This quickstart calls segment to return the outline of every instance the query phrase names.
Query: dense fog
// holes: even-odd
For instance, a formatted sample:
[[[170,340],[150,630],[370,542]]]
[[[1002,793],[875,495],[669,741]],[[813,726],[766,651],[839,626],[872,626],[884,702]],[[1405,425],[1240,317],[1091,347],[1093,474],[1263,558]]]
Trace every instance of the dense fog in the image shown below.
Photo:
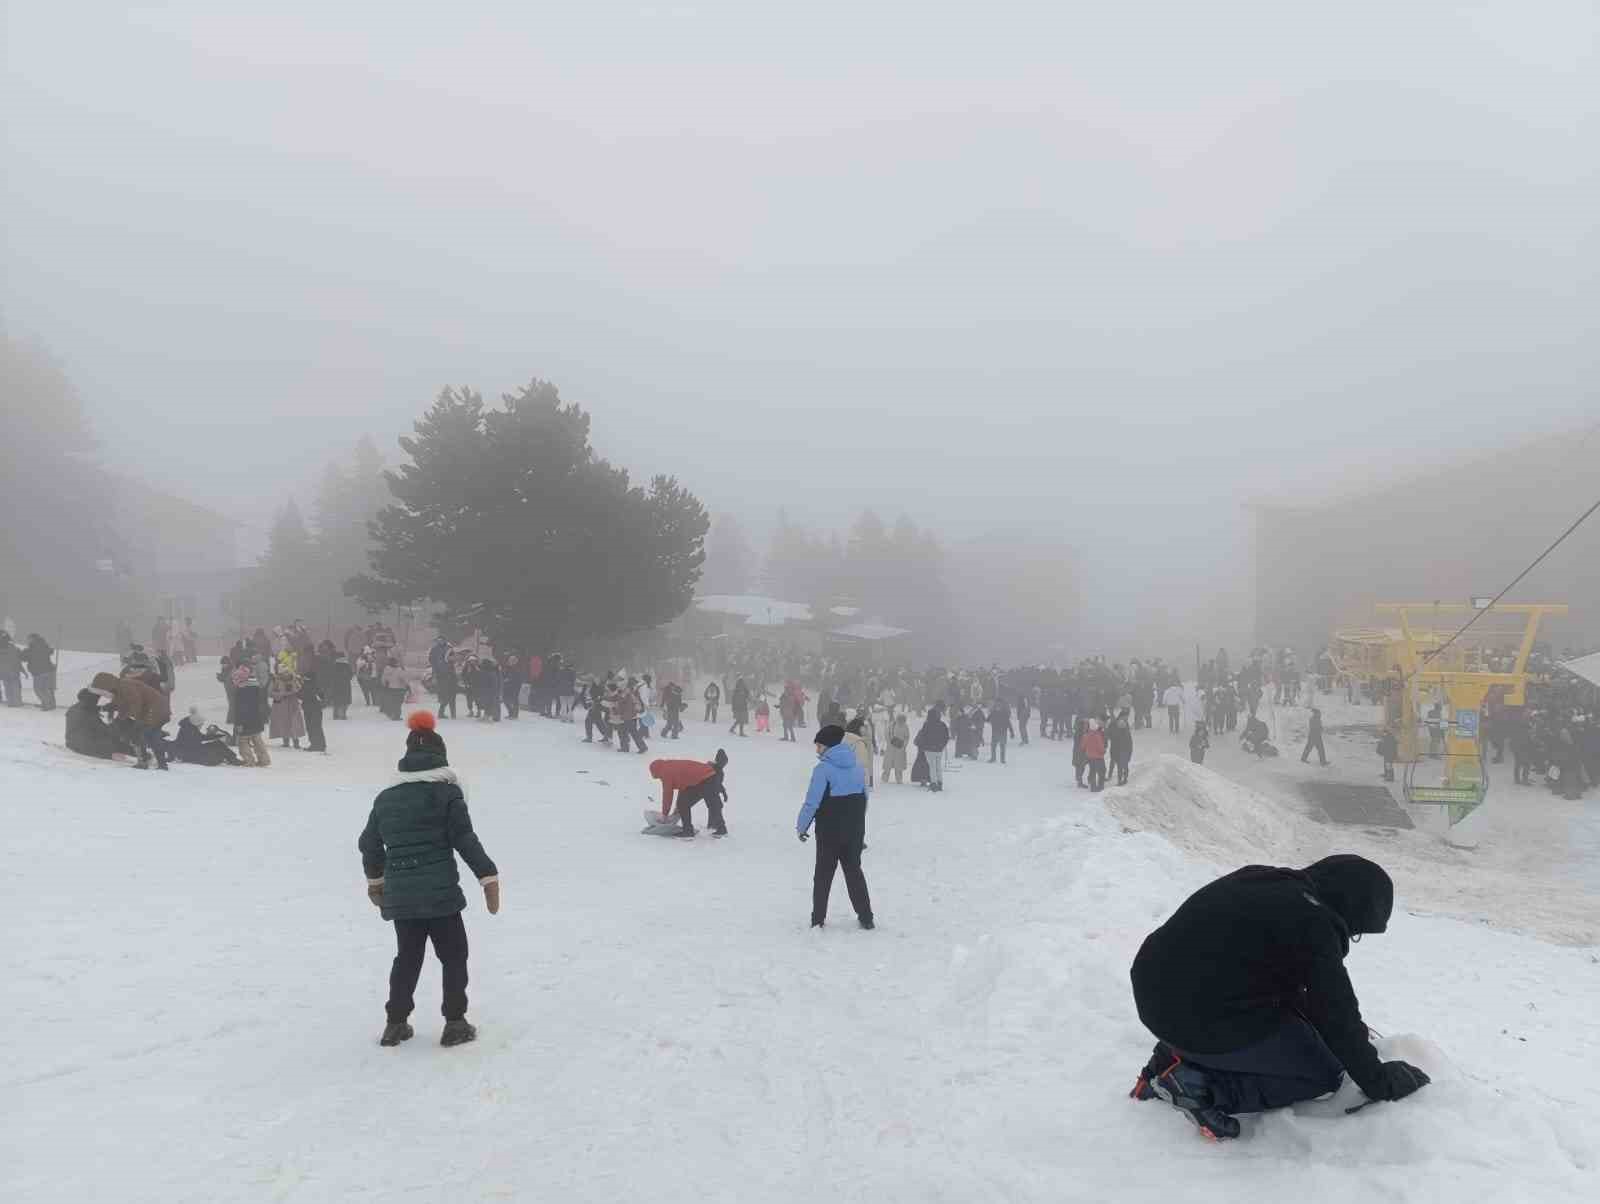
[[[1593,420],[1596,359],[1597,15],[1590,4],[1390,5],[997,5],[957,15],[916,5],[809,5],[784,14],[734,3],[661,8],[481,6],[463,14],[288,3],[246,15],[209,5],[7,5],[4,315],[8,339],[50,353],[81,398],[99,464],[239,520],[244,559],[254,561],[287,500],[310,515],[327,469],[368,436],[389,465],[404,458],[395,444],[446,385],[476,388],[491,402],[539,377],[590,412],[595,450],[641,479],[672,473],[716,516],[736,515],[760,561],[780,519],[844,539],[863,510],[934,533],[952,565],[972,548],[1071,560],[1059,627],[1036,642],[1114,651],[1252,639],[1251,502],[1309,504]],[[8,385],[7,424],[58,416],[29,414]]]

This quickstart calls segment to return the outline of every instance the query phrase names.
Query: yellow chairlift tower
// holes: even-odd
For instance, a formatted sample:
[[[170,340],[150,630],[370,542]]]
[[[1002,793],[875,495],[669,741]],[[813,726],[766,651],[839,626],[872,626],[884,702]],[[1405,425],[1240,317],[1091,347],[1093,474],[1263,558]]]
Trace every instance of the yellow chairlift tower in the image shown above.
[[[1494,699],[1510,707],[1525,705],[1528,661],[1544,617],[1566,615],[1566,604],[1491,604],[1489,599],[1475,599],[1470,603],[1379,603],[1377,611],[1398,616],[1399,631],[1390,631],[1384,658],[1399,686],[1397,700],[1391,693],[1390,722],[1399,743],[1399,759],[1406,767],[1403,790],[1407,803],[1443,805],[1453,826],[1483,802],[1488,786],[1480,718],[1485,702]],[[1456,638],[1464,619],[1476,611],[1491,611],[1483,618],[1503,620],[1496,629],[1478,623]],[[1520,621],[1514,626],[1503,621],[1514,618]],[[1437,763],[1437,777],[1428,770]]]

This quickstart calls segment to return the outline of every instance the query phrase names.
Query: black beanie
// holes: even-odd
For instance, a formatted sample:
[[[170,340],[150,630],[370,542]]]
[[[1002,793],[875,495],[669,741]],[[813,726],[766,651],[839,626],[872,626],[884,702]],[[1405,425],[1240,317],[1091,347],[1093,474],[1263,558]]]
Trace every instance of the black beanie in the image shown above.
[[[725,750],[719,749],[713,761],[713,765],[719,770],[725,768],[729,760]]]
[[[829,748],[835,747],[844,741],[845,732],[843,728],[835,724],[831,724],[821,728],[814,738],[814,744]]]
[[[435,730],[435,717],[430,711],[421,710],[412,713],[408,720],[409,731],[406,741],[407,753],[428,753],[436,755],[443,759],[447,756],[445,743]]]

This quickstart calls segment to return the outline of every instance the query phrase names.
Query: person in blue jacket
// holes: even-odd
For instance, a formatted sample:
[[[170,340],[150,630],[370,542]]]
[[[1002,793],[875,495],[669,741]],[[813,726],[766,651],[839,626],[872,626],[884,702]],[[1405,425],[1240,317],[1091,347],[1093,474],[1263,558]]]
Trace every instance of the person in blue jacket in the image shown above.
[[[850,899],[863,929],[875,928],[869,892],[860,861],[865,842],[865,819],[867,800],[865,773],[850,746],[844,744],[844,728],[831,724],[820,729],[814,739],[818,760],[796,823],[798,839],[806,842],[814,822],[817,836],[811,927],[824,926],[831,887],[836,869],[842,867]]]

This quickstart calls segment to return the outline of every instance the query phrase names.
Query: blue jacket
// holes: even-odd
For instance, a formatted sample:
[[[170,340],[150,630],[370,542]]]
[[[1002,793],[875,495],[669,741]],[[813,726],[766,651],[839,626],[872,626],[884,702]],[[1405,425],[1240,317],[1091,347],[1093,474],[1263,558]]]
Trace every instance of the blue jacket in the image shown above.
[[[808,831],[825,798],[866,794],[865,772],[857,761],[853,751],[847,744],[839,744],[827,750],[819,760],[812,773],[806,796],[796,821],[796,832],[801,833]]]

